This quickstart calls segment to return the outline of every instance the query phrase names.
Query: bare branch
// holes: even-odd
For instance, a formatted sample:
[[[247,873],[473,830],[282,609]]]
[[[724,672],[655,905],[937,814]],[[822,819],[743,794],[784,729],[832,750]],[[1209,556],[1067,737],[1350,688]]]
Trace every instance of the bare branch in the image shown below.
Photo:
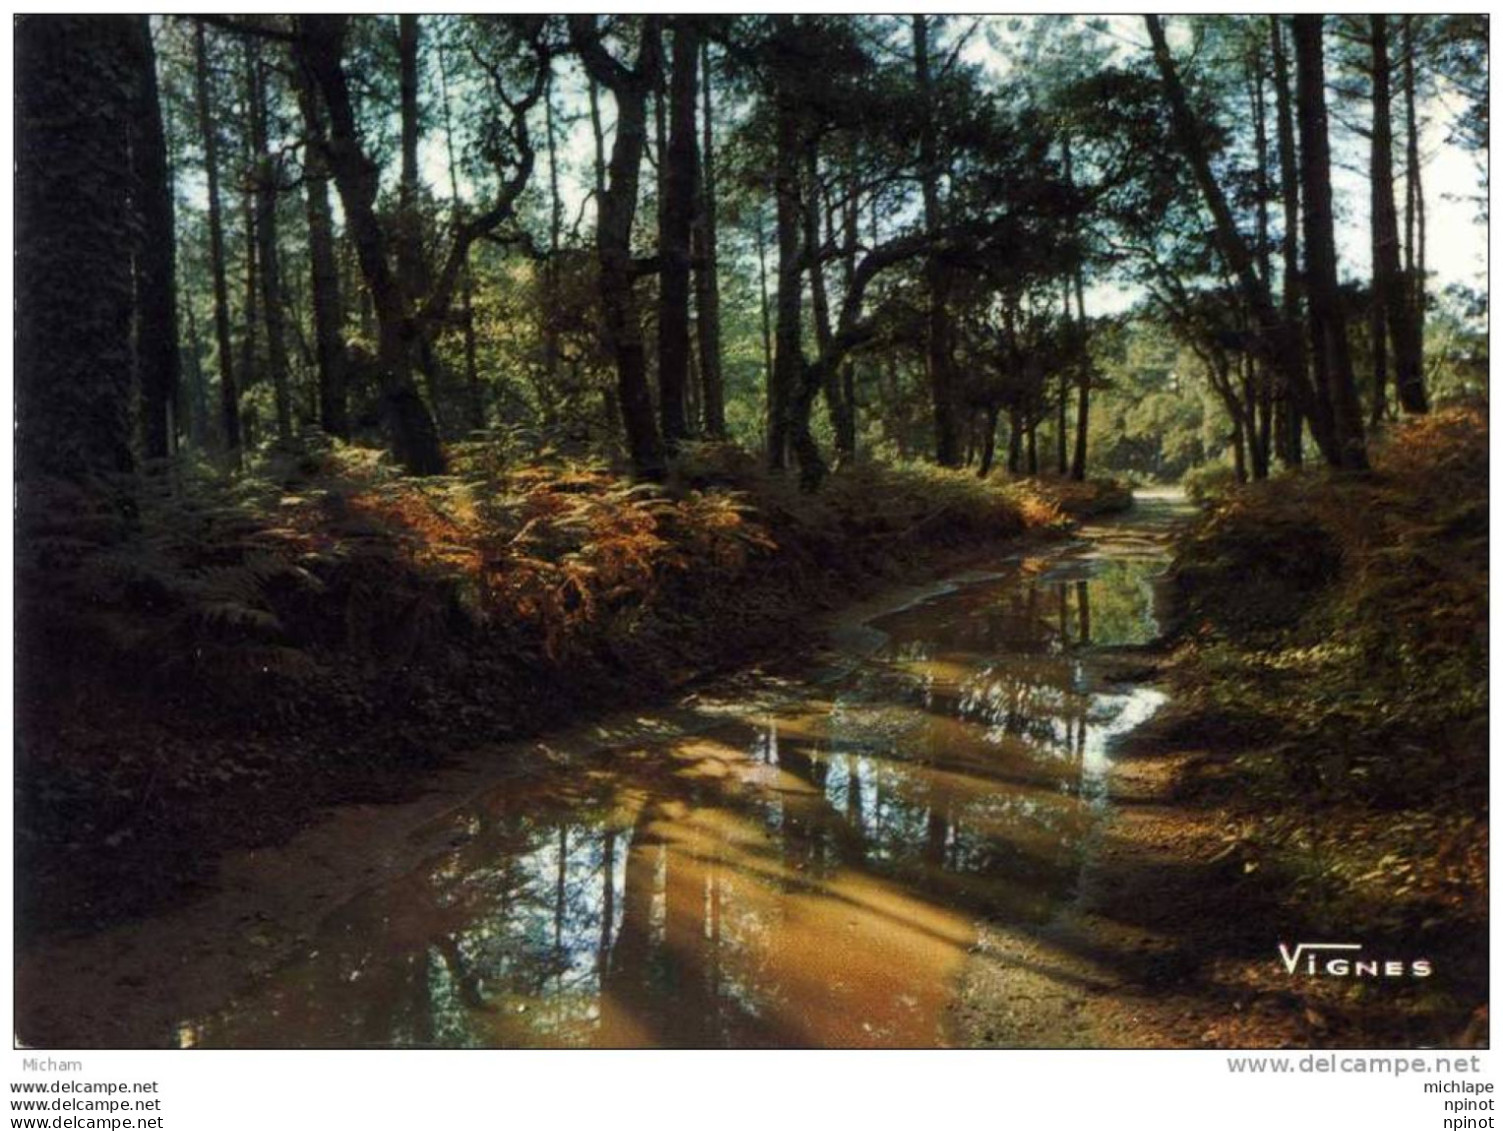
[[[509,120],[507,128],[516,151],[516,168],[508,175],[501,171],[501,186],[491,206],[467,221],[457,221],[452,245],[426,302],[416,316],[420,325],[434,324],[444,320],[471,245],[478,239],[492,237],[495,229],[515,215],[516,204],[530,179],[537,158],[527,122],[528,115],[543,95],[552,65],[553,49],[544,37],[543,25],[539,23],[532,30],[530,45],[534,58],[534,69],[528,89],[518,98],[508,92],[500,66],[484,58],[472,47],[474,58],[489,74],[498,99],[507,108]]]

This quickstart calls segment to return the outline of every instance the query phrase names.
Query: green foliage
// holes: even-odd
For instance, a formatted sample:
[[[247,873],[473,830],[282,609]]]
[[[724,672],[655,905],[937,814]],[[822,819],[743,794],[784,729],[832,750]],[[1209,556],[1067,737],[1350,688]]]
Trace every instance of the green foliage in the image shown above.
[[[1456,968],[1456,987],[1480,980],[1478,931],[1485,925],[1487,857],[1487,426],[1485,409],[1448,409],[1405,424],[1376,449],[1373,474],[1354,479],[1313,472],[1240,488],[1210,499],[1204,516],[1178,545],[1175,572],[1182,613],[1173,673],[1177,701],[1162,734],[1171,741],[1215,752],[1189,778],[1189,790],[1226,806],[1227,848],[1279,896],[1280,907],[1318,931],[1360,932],[1365,937],[1400,937]],[[1464,1018],[1475,1001],[1439,1003]]]
[[[1428,803],[1453,791],[1478,789],[1485,773],[1487,552],[1487,421],[1479,409],[1452,409],[1404,425],[1378,452],[1373,477],[1353,481],[1316,474],[1287,477],[1218,497],[1177,549],[1175,572],[1186,639],[1179,669],[1201,719],[1216,719],[1218,732],[1280,751],[1278,780],[1303,796],[1336,794],[1379,804]]]
[[[1217,462],[1204,464],[1191,468],[1182,475],[1180,482],[1188,497],[1196,503],[1211,503],[1233,491],[1240,485],[1233,467],[1228,463]]]
[[[34,530],[17,560],[18,586],[32,597],[23,623],[22,643],[35,662],[26,677],[73,685],[92,669],[127,676],[134,685],[183,693],[191,687],[213,703],[275,692],[277,681],[306,675],[306,658],[288,645],[289,631],[273,600],[273,594],[320,595],[321,585],[260,516],[269,485],[252,481],[230,485],[196,468],[146,481],[137,493],[134,528],[103,544],[79,541],[77,529],[61,540],[44,529]],[[178,683],[187,670],[193,674],[188,683]]]
[[[1093,398],[1089,444],[1092,466],[1113,475],[1126,476],[1142,482],[1183,482],[1192,469],[1215,457],[1223,445],[1216,433],[1222,426],[1219,413],[1208,404],[1204,383],[1197,378],[1199,361],[1172,338],[1167,329],[1149,317],[1125,317],[1102,325],[1093,333],[1093,352],[1102,386]]]

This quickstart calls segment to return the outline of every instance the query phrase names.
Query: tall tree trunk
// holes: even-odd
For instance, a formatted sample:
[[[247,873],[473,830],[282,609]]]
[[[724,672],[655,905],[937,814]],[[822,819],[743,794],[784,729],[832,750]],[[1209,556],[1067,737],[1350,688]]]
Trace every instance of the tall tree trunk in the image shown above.
[[[612,59],[600,43],[593,17],[571,16],[569,22],[573,40],[593,80],[611,90],[617,103],[616,131],[610,159],[610,180],[600,197],[596,239],[605,341],[616,362],[621,413],[635,474],[650,479],[661,478],[666,469],[647,379],[645,351],[635,288],[636,270],[632,255],[631,234],[636,210],[641,163],[646,143],[646,96],[655,88],[660,67],[659,17],[645,16],[637,64],[629,69]]]
[[[257,197],[255,182],[255,150],[251,120],[255,113],[252,105],[253,69],[248,45],[241,45],[246,49],[243,53],[243,95],[246,113],[242,133],[241,171],[244,260],[240,374],[242,389],[249,390],[260,378],[258,341],[261,324],[256,223]],[[259,441],[258,418],[253,404],[242,423],[246,442],[253,446]]]
[[[1270,237],[1271,184],[1269,177],[1270,150],[1267,123],[1266,84],[1268,76],[1262,37],[1253,24],[1254,39],[1250,49],[1248,70],[1250,106],[1254,127],[1256,214],[1256,257],[1262,285],[1272,293],[1272,249]],[[1274,394],[1274,386],[1281,383],[1277,372],[1267,364],[1266,359],[1255,352],[1252,356],[1252,391],[1249,412],[1250,447],[1255,451],[1254,467],[1262,466],[1266,475],[1271,456],[1270,447]],[[1243,312],[1245,322],[1248,314],[1244,303]]]
[[[950,272],[942,254],[934,251],[928,258],[925,275],[928,301],[926,352],[934,419],[936,460],[943,466],[957,466],[961,459],[956,382],[953,363],[949,306]],[[941,224],[939,193],[940,165],[937,149],[934,99],[930,69],[927,15],[914,15],[912,21],[916,79],[920,103],[919,142],[919,174],[921,179],[924,229],[933,239]]]
[[[1241,381],[1242,431],[1252,478],[1259,481],[1266,479],[1269,472],[1267,450],[1261,441],[1258,411],[1257,374],[1254,357],[1249,353],[1244,353],[1239,360]]]
[[[554,424],[551,410],[557,396],[560,355],[560,303],[559,265],[562,236],[562,202],[560,188],[553,95],[553,77],[551,67],[544,95],[545,123],[549,170],[549,255],[541,271],[542,301],[539,313],[542,326],[545,393],[543,399],[547,424]]]
[[[1283,215],[1281,309],[1285,324],[1292,327],[1300,324],[1302,307],[1298,245],[1299,219],[1299,189],[1292,105],[1286,53],[1283,46],[1281,16],[1269,15],[1271,55],[1273,59],[1277,146]],[[1286,467],[1299,467],[1303,461],[1303,422],[1300,404],[1289,385],[1285,374],[1275,371],[1272,377],[1277,387],[1276,408],[1280,423],[1276,428],[1279,455]],[[1296,334],[1290,347],[1302,374],[1307,366],[1303,336]]]
[[[702,383],[697,350],[691,347],[688,356],[688,378],[685,390],[685,409],[690,435],[703,434],[699,423],[703,420]]]
[[[471,430],[478,431],[485,430],[487,423],[486,398],[478,367],[478,345],[476,331],[472,272],[467,259],[461,280],[461,316],[463,323],[463,343],[469,423]]]
[[[214,322],[221,397],[221,426],[225,447],[235,465],[239,465],[241,444],[238,391],[232,351],[223,218],[219,187],[218,135],[211,92],[211,79],[205,28],[201,22],[195,24],[196,101],[204,155],[210,250],[210,268],[214,298]]]
[[[359,147],[359,135],[342,60],[346,16],[302,16],[294,46],[300,65],[317,84],[329,114],[328,158],[344,208],[346,227],[355,246],[376,316],[378,333],[378,363],[382,385],[382,399],[397,461],[411,473],[419,475],[441,474],[446,466],[433,418],[415,385],[412,372],[413,331],[404,293],[387,260],[386,239],[374,212],[380,172]]]
[[[1415,176],[1418,168],[1417,149],[1417,134],[1413,93],[1413,25],[1411,16],[1405,15],[1402,19],[1403,56],[1401,73],[1405,108],[1405,197],[1403,257],[1406,286],[1412,295],[1413,290],[1415,263]]]
[[[672,69],[670,81],[668,146],[659,159],[664,162],[664,190],[659,239],[660,275],[658,333],[660,415],[664,442],[671,453],[687,438],[686,398],[689,386],[690,312],[693,225],[697,195],[696,142],[697,75],[700,50],[699,28],[694,17],[679,17],[673,23]]]
[[[186,378],[186,409],[187,431],[189,442],[197,449],[204,449],[209,428],[209,414],[206,381],[202,360],[202,346],[192,302],[186,300],[182,305],[186,329],[188,346],[186,362],[183,366]]]
[[[309,254],[318,387],[319,420],[325,433],[349,440],[347,361],[343,334],[344,314],[329,193],[329,172],[325,156],[326,130],[315,92],[301,82],[298,86],[298,99],[308,143],[304,160],[305,205],[309,232]]]
[[[1397,243],[1397,221],[1393,198],[1391,119],[1386,17],[1374,15],[1369,17],[1372,60],[1372,120],[1369,173],[1370,187],[1370,241],[1372,265],[1372,290],[1369,317],[1369,334],[1373,365],[1373,394],[1369,417],[1369,428],[1377,428],[1387,416],[1388,344],[1390,291],[1398,290],[1400,302],[1407,301],[1397,270],[1390,267],[1390,252],[1396,265],[1400,252]],[[1393,246],[1387,246],[1391,227]]]
[[[1256,462],[1262,469],[1260,478],[1265,478],[1271,473],[1274,456],[1273,438],[1274,422],[1274,377],[1263,358],[1257,352],[1250,352],[1247,357],[1252,385],[1249,394],[1250,440],[1256,451]],[[1242,314],[1243,326],[1249,327],[1250,316],[1244,307]]]
[[[828,349],[833,339],[833,332],[823,257],[818,254],[822,243],[822,213],[819,186],[819,160],[817,143],[811,139],[804,144],[802,210],[804,254],[807,258],[810,281],[809,290],[811,314],[817,349],[822,352]],[[836,406],[832,403],[826,406],[834,413]]]
[[[1057,413],[1056,436],[1056,472],[1062,479],[1068,475],[1069,467],[1068,445],[1070,441],[1067,416],[1071,388],[1065,374],[1061,373],[1059,379],[1059,387],[1056,408]],[[1068,281],[1066,281],[1066,298],[1068,299]]]
[[[767,409],[767,438],[769,457],[773,449],[772,435],[777,426],[774,370],[775,362],[772,325],[771,301],[768,284],[767,245],[763,214],[759,205],[755,220],[755,237],[758,265],[760,323],[763,351],[764,384]]]
[[[769,412],[768,463],[774,471],[786,468],[791,442],[789,431],[793,398],[801,380],[804,363],[802,348],[802,293],[801,226],[803,220],[799,180],[799,153],[801,146],[801,116],[797,98],[783,78],[775,94],[775,138],[774,181],[778,259],[775,334],[776,345],[769,392]]]
[[[485,398],[478,369],[472,273],[468,248],[460,276],[461,311],[469,428],[474,431],[483,430],[486,424]],[[437,53],[441,87],[443,118],[452,207],[457,211],[460,206],[457,160],[447,78],[448,73],[444,49],[440,42]],[[552,131],[550,122],[550,145],[552,141]],[[550,162],[554,151],[550,147]]]
[[[1375,200],[1375,243],[1378,239],[1376,211],[1379,203],[1382,208],[1383,273],[1388,326],[1392,337],[1396,366],[1397,395],[1401,406],[1408,413],[1425,413],[1428,408],[1423,369],[1423,275],[1401,274],[1397,212],[1393,194],[1394,169],[1392,151],[1391,72],[1389,59],[1387,16],[1372,15],[1374,124],[1373,131],[1373,167],[1375,199],[1381,191],[1382,201]],[[1414,121],[1412,17],[1406,15],[1403,78],[1406,110],[1411,119],[1406,153],[1411,164],[1409,198],[1416,202],[1416,220],[1422,213],[1419,191],[1418,141]],[[1379,270],[1375,259],[1375,281]]]
[[[983,444],[977,477],[985,479],[990,473],[995,459],[996,434],[1000,413],[1000,404],[994,402],[986,406],[983,430]]]
[[[1423,374],[1424,334],[1427,316],[1426,282],[1427,278],[1425,205],[1419,143],[1420,121],[1416,107],[1415,80],[1415,44],[1416,22],[1420,17],[1404,15],[1405,49],[1403,67],[1403,80],[1406,109],[1406,166],[1408,189],[1406,215],[1408,271],[1413,323],[1415,330],[1411,343],[1414,354],[1412,365],[1414,372]]]
[[[1305,203],[1304,215],[1306,258],[1313,343],[1325,364],[1329,386],[1338,467],[1358,471],[1367,467],[1364,431],[1351,360],[1345,315],[1337,278],[1327,118],[1325,102],[1322,16],[1299,15],[1292,18],[1296,63],[1296,94],[1301,153],[1301,174]]]
[[[398,34],[401,155],[395,247],[401,289],[410,301],[431,291],[434,275],[424,245],[421,204],[422,188],[418,155],[422,134],[420,98],[421,33],[418,14],[406,13],[398,15]],[[415,360],[425,382],[433,420],[439,435],[445,434],[445,373],[435,348],[435,329],[427,325],[418,327],[413,337]]]
[[[655,176],[656,231],[659,237],[659,252],[661,248],[661,234],[667,224],[667,163],[668,136],[667,113],[667,60],[660,30],[666,19],[659,24],[658,54],[660,61],[658,76],[652,90],[653,134],[652,144],[648,152]],[[655,348],[649,372],[649,386],[659,413],[658,427],[661,434],[662,425],[661,376],[661,359]],[[658,272],[658,293],[661,300],[662,275],[660,266]],[[665,456],[673,454],[665,438],[663,444]],[[655,337],[654,347],[661,343]]]
[[[1205,368],[1209,384],[1219,399],[1232,428],[1228,443],[1232,453],[1234,470],[1239,484],[1248,481],[1248,457],[1252,439],[1253,426],[1249,416],[1245,398],[1248,388],[1246,371],[1237,357],[1218,343],[1213,335],[1207,335],[1201,345],[1192,347]]]
[[[398,16],[398,27],[401,161],[398,188],[397,264],[409,294],[423,293],[428,289],[430,273],[423,245],[420,199],[421,182],[418,155],[421,138],[421,125],[419,93],[420,53],[420,28],[418,14],[404,13]]]
[[[1373,265],[1372,294],[1369,315],[1369,330],[1373,367],[1373,396],[1369,411],[1369,429],[1378,429],[1387,416],[1388,348],[1387,302],[1386,289],[1392,282],[1382,277],[1379,214],[1379,185],[1374,177],[1371,186],[1371,252]]]
[[[1406,278],[1412,291],[1416,244],[1415,184],[1418,167],[1418,134],[1414,94],[1414,25],[1412,16],[1406,15],[1401,18],[1402,47],[1401,80],[1405,105],[1405,170],[1404,267]]]
[[[129,416],[133,361],[131,342],[133,230],[125,171],[129,166],[128,135],[141,73],[139,29],[131,17],[22,15],[15,20],[15,195],[14,302],[18,508],[22,522],[42,515],[43,502],[27,493],[40,478],[57,477],[99,486],[132,469]]]
[[[136,66],[140,78],[130,140],[133,181],[141,224],[136,258],[136,319],[135,334],[137,377],[140,392],[143,449],[146,459],[164,459],[174,452],[176,441],[176,409],[179,393],[180,356],[178,339],[174,204],[149,18],[141,15],[132,21],[138,55]]]
[[[593,140],[593,167],[594,181],[593,186],[598,210],[606,189],[606,160],[603,124],[599,104],[599,85],[593,76],[588,76],[587,88]]]
[[[358,251],[354,250],[349,240],[342,241],[348,250],[346,261],[353,260],[353,269],[348,272],[350,278],[355,284],[354,288],[358,295],[357,305],[360,333],[361,338],[368,341],[376,338],[380,335],[376,325],[375,309],[369,287],[365,282],[359,264]]]
[[[1090,404],[1091,366],[1086,347],[1088,330],[1083,295],[1083,266],[1078,260],[1071,274],[1076,305],[1075,326],[1081,342],[1081,354],[1077,376],[1078,393],[1074,452],[1069,476],[1076,481],[1084,481],[1086,468]],[[1063,166],[1066,184],[1073,189],[1073,167],[1070,137],[1067,131],[1063,137]],[[1067,318],[1071,292],[1068,286],[1064,297],[1065,311]]]
[[[711,439],[724,439],[727,435],[721,347],[720,302],[718,270],[718,232],[717,227],[712,84],[709,42],[703,42],[701,50],[702,120],[702,140],[700,148],[699,207],[697,211],[696,239],[695,296],[704,431]]]
[[[848,293],[855,284],[856,254],[859,240],[860,196],[856,166],[857,153],[852,151],[843,221],[845,251],[842,257],[844,290]],[[857,444],[857,428],[856,363],[851,361],[843,365],[841,377],[845,411],[843,419],[836,423],[837,452],[842,463],[855,460]],[[831,222],[831,234],[833,239],[835,225]],[[879,240],[874,237],[872,246],[877,246]]]
[[[273,386],[278,435],[284,441],[292,436],[292,422],[278,243],[277,200],[279,191],[277,170],[269,152],[265,76],[257,41],[247,38],[247,77],[250,99],[254,191],[256,202],[256,233],[262,308],[267,340],[267,359]]]
[[[855,455],[856,431],[854,381],[854,362],[848,360],[831,369],[827,377],[827,398],[834,435],[837,465],[848,463]],[[848,185],[851,196],[838,220],[836,203],[832,198],[833,184],[825,189],[825,214],[824,243],[833,246],[843,240],[845,247],[841,256],[842,294],[849,294],[855,282],[856,260],[855,226],[859,215],[856,209],[855,187],[854,183]]]
[[[1088,351],[1083,348],[1083,355],[1080,362],[1078,400],[1076,422],[1075,445],[1071,469],[1071,478],[1076,481],[1084,481],[1086,473],[1092,367]],[[1073,277],[1078,327],[1084,341],[1088,333],[1083,291],[1083,270],[1077,265]]]
[[[1248,480],[1248,475],[1246,453],[1246,442],[1244,422],[1240,415],[1234,415],[1232,444],[1234,472],[1237,482],[1245,484]]]
[[[811,309],[819,352],[824,355],[832,349],[834,335],[824,261],[819,251],[823,243],[823,234],[818,152],[815,144],[811,142],[806,146],[805,167],[805,244],[809,261]],[[842,380],[842,367],[825,367],[822,390],[839,449],[841,438],[851,433]]]
[[[609,955],[611,950],[612,934],[615,923],[614,905],[615,889],[615,861],[616,831],[608,827],[602,834],[600,920],[600,938],[597,948],[596,968],[599,981],[602,985],[610,971]]]
[[[1270,150],[1267,123],[1265,88],[1267,73],[1262,41],[1255,24],[1250,29],[1254,39],[1250,47],[1247,70],[1250,110],[1254,133],[1255,187],[1255,257],[1259,276],[1265,288],[1271,292],[1271,269],[1270,210],[1271,187],[1269,177]]]
[[[1194,117],[1170,53],[1160,18],[1152,15],[1144,17],[1152,42],[1155,61],[1161,77],[1176,139],[1187,158],[1215,226],[1220,253],[1254,315],[1269,362],[1284,377],[1302,414],[1307,417],[1325,458],[1333,465],[1340,465],[1343,453],[1335,440],[1329,413],[1311,386],[1298,344],[1298,326],[1284,321],[1274,307],[1265,281],[1259,278],[1254,258],[1238,229],[1224,193],[1213,175],[1197,121]]]
[[[652,105],[654,130],[649,160],[655,173],[655,199],[657,210],[657,230],[661,234],[667,205],[668,145],[668,96],[667,57],[664,49],[660,24],[658,47],[660,66],[657,79],[653,87]]]
[[[1067,476],[1069,468],[1067,449],[1068,437],[1067,413],[1070,388],[1066,372],[1062,368],[1058,377],[1059,388],[1056,404],[1057,421],[1056,426],[1056,472],[1062,479]],[[1061,318],[1067,325],[1070,321],[1071,285],[1070,280],[1067,276],[1062,279],[1062,299]]]
[[[1374,318],[1375,330],[1391,333],[1396,370],[1396,390],[1400,404],[1407,413],[1422,413],[1428,410],[1422,373],[1417,367],[1419,353],[1411,294],[1402,275],[1397,211],[1394,196],[1394,168],[1392,145],[1391,72],[1388,47],[1388,17],[1374,14],[1371,18],[1373,117],[1371,151],[1373,272],[1374,307],[1384,312]],[[1380,391],[1374,410],[1375,420],[1381,408],[1382,375],[1387,372],[1384,344],[1381,338],[1373,344],[1375,356],[1385,362],[1381,370],[1375,365],[1375,383]]]

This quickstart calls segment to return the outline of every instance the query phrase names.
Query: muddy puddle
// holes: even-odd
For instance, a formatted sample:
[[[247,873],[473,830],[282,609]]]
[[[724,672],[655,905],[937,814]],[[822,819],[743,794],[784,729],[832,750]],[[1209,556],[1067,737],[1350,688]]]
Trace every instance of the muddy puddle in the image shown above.
[[[718,709],[688,736],[625,744],[478,795],[413,834],[435,847],[422,864],[341,905],[283,962],[216,1011],[179,1019],[162,1043],[196,1046],[842,1046],[929,1046],[947,1043],[947,1010],[980,920],[1045,923],[1075,897],[1082,863],[1103,813],[1110,745],[1160,706],[1160,692],[1125,681],[1121,647],[1154,637],[1152,580],[1164,568],[1156,544],[1099,540],[1000,567],[1000,572],[870,622],[875,650],[845,657],[843,674],[796,684],[776,702]]]

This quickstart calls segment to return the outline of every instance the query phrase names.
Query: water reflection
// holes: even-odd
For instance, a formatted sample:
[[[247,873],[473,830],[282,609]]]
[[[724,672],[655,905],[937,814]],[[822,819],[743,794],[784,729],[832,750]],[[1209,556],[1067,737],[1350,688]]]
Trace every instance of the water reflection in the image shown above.
[[[876,622],[889,641],[871,662],[772,716],[747,716],[692,737],[616,752],[593,769],[492,793],[431,831],[447,846],[424,866],[334,912],[304,955],[217,1014],[183,1023],[178,1040],[198,1045],[679,1046],[931,1045],[942,1040],[941,1015],[980,915],[1043,923],[1073,892],[1084,846],[1104,796],[1108,745],[1158,707],[1158,693],[1103,682],[1097,649],[1151,638],[1150,562],[1108,560],[1038,569],[1025,562],[1013,576],[967,588]]]

